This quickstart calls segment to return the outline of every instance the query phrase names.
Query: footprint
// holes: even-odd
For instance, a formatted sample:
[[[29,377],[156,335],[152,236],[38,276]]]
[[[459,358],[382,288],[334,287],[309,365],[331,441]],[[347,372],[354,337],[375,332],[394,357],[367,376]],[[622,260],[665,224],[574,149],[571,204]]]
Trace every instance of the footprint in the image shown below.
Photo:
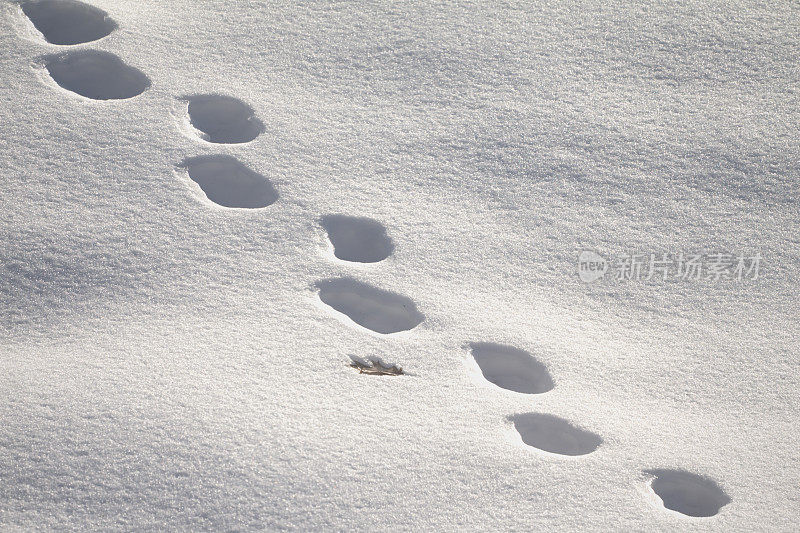
[[[717,514],[721,508],[731,502],[731,498],[712,480],[695,474],[680,470],[658,469],[644,472],[652,477],[651,488],[661,499],[665,508],[693,517],[709,517]]]
[[[208,142],[228,144],[249,142],[253,140],[264,131],[264,124],[256,117],[252,108],[240,100],[232,97],[220,95],[197,95],[188,98],[188,112],[190,124],[197,130],[200,137]]]
[[[527,352],[513,347],[489,342],[472,342],[470,346],[472,354],[484,376],[488,381],[508,390],[529,394],[538,394],[552,390],[555,385],[546,367]]]
[[[376,221],[368,218],[346,216],[342,215],[329,215],[321,218],[321,224],[328,234],[329,239],[334,247],[334,255],[341,260],[366,263],[378,262],[388,257],[393,251],[393,244],[389,238],[383,225]]]
[[[575,426],[566,420],[555,416],[537,413],[527,413],[509,417],[525,444],[550,453],[571,456],[585,455],[594,451],[602,444],[603,440],[599,435]]]
[[[126,64],[115,55],[105,52],[89,50],[81,50],[43,57],[45,66],[53,80],[63,88],[85,97],[98,100],[121,99],[131,98],[144,92],[151,84],[149,78],[139,70]]]
[[[319,296],[322,301],[337,311],[346,315],[359,325],[379,333],[388,334],[411,329],[417,326],[424,320],[424,316],[418,311],[413,301],[406,297],[370,286],[350,278],[339,278],[320,281],[315,285],[319,290]]]
[[[232,157],[224,155],[213,155],[196,157],[185,160],[180,166],[186,169],[190,178],[198,184],[208,199],[222,206],[232,208],[262,208],[270,205],[278,199],[278,194],[267,178],[253,171]]]
[[[31,21],[37,30],[42,33],[47,42],[58,45],[72,45],[94,41],[106,36],[119,27],[104,11],[93,6],[74,0],[33,0],[24,2],[21,7],[23,12]]]

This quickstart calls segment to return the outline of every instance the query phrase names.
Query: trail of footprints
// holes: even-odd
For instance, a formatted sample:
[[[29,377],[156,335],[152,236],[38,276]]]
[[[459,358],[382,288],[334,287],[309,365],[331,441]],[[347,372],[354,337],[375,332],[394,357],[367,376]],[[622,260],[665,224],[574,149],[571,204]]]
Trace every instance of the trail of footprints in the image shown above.
[[[41,56],[40,60],[54,81],[63,88],[90,99],[112,100],[133,98],[147,90],[152,83],[145,74],[109,52],[81,49]],[[349,277],[317,281],[316,288],[321,301],[362,327],[386,335],[413,329],[425,320],[412,299],[361,282]],[[275,203],[280,197],[268,179],[227,155],[204,155],[187,159],[179,164],[210,201],[227,208],[259,209]],[[19,6],[48,44],[67,46],[95,41],[111,34],[119,27],[104,11],[76,0],[28,0]],[[208,94],[185,97],[188,121],[200,140],[213,144],[249,143],[265,131],[264,125],[249,105],[231,96]],[[490,342],[473,342],[468,345],[472,357],[487,381],[505,390],[521,394],[540,394],[553,390],[556,385],[546,366],[525,350]],[[732,500],[713,480],[681,470],[655,469],[642,472],[650,479],[651,490],[662,500],[664,508],[693,517],[711,517]],[[549,414],[531,412],[507,417],[524,444],[550,454],[576,457],[592,453],[603,445],[603,437],[565,419]],[[374,263],[388,258],[394,252],[394,245],[383,225],[373,219],[338,215],[324,216],[319,223],[326,232],[336,258],[345,262]]]

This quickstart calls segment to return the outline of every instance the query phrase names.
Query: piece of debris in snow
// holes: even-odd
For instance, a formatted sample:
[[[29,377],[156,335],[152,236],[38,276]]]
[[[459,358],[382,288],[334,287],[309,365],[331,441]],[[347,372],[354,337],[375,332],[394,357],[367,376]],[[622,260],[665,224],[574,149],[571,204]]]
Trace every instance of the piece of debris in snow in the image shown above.
[[[381,358],[377,357],[372,357],[365,359],[352,355],[350,355],[351,361],[350,366],[359,370],[360,373],[375,375],[400,375],[404,374],[403,368],[396,364],[388,364],[383,362]]]

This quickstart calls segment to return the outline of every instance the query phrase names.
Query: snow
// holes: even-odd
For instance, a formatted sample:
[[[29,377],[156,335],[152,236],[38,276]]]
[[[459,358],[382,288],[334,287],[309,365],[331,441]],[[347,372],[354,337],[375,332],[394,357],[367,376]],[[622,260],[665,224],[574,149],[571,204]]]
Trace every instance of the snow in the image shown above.
[[[49,44],[16,2],[0,2],[0,252],[0,527],[12,529],[637,530],[792,530],[800,515],[798,300],[800,249],[798,207],[800,6],[792,2],[717,4],[690,1],[673,3],[330,3],[92,0],[116,28],[101,39],[74,45]],[[607,258],[629,254],[729,253],[763,257],[759,279],[676,279],[580,281],[577,257],[587,249]],[[553,389],[526,395],[484,378],[471,346],[487,342],[525,353],[552,377]],[[370,220],[347,231],[383,229],[392,253],[378,262],[365,262],[383,242],[380,230],[339,256],[322,221],[331,216]],[[402,366],[405,376],[368,376],[349,366],[351,356]],[[234,123],[218,143],[201,122]],[[188,109],[195,98],[209,105],[196,121]],[[223,180],[232,183],[227,201],[213,202]],[[212,162],[193,179],[189,161]],[[71,82],[47,66],[56,57]],[[66,30],[70,43],[92,35]]]

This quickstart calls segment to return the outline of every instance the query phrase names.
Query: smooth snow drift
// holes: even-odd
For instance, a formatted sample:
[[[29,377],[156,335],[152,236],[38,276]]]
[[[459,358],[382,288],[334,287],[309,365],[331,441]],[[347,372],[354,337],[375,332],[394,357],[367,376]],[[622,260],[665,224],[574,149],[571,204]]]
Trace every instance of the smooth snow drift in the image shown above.
[[[678,470],[658,469],[645,472],[654,477],[651,483],[651,489],[662,499],[664,507],[692,517],[709,517],[717,514],[721,508],[729,503],[731,499],[714,481],[692,473]]]
[[[34,0],[24,2],[21,7],[23,12],[43,35],[47,42],[58,45],[72,45],[94,41],[106,36],[117,28],[117,24],[102,10],[90,5],[74,0]]]
[[[180,166],[186,169],[191,180],[197,183],[208,198],[212,201],[222,206],[232,208],[262,208],[270,205],[278,200],[278,193],[267,178],[248,168],[231,156],[221,155],[201,156],[185,160]]]
[[[79,50],[44,57],[45,65],[51,77],[60,86],[87,98],[99,100],[124,99],[131,98],[144,92],[150,85],[150,80],[143,72],[126,64],[114,54],[91,50]]]
[[[354,217],[342,215],[329,215],[321,218],[321,224],[325,229],[334,248],[334,255],[341,260],[356,262],[369,263],[377,262],[387,258],[393,252],[393,244],[387,235],[385,227],[377,221],[363,217]]]
[[[489,342],[474,342],[469,344],[472,355],[487,380],[505,389],[526,394],[537,394],[546,392],[554,388],[554,383],[546,367],[527,352],[513,347]]]
[[[599,435],[577,427],[566,420],[552,415],[536,413],[528,413],[514,416],[510,418],[525,444],[550,453],[571,456],[585,455],[594,451],[602,444],[603,440]]]
[[[196,95],[188,98],[188,114],[192,126],[201,133],[202,138],[208,142],[228,144],[235,143],[245,143],[253,140],[264,131],[264,125],[255,115],[253,109],[248,105],[236,98],[220,95]]]
[[[315,284],[319,290],[319,296],[322,301],[336,310],[346,315],[359,325],[382,334],[388,334],[412,329],[418,325],[424,320],[424,316],[418,311],[413,301],[406,297],[370,286],[350,278],[341,278],[322,281]]]

